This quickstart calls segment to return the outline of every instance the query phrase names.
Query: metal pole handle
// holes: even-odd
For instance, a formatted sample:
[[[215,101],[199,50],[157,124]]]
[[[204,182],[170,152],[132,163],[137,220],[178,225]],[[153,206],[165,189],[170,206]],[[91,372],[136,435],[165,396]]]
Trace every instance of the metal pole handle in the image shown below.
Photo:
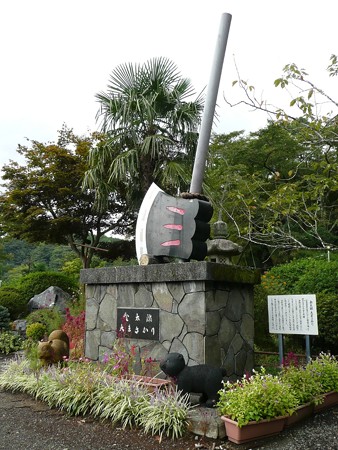
[[[196,152],[190,190],[191,193],[202,193],[202,185],[210,138],[213,121],[219,86],[222,70],[224,58],[228,37],[232,16],[227,13],[222,14],[213,62],[209,83],[207,87],[206,98],[204,110],[201,125],[199,138]]]

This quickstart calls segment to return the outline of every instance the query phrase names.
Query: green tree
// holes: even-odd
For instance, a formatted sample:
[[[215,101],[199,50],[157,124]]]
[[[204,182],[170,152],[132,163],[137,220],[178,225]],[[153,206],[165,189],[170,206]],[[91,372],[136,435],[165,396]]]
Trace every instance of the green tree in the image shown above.
[[[13,267],[21,265],[26,265],[28,266],[31,259],[31,253],[33,248],[33,244],[15,239],[6,236],[0,239],[3,246],[3,251],[5,255],[3,271],[4,274]]]
[[[152,182],[158,183],[162,188],[171,193],[179,188],[186,189],[191,175],[192,163],[197,142],[197,130],[203,105],[202,97],[198,97],[193,101],[188,101],[194,94],[191,82],[181,76],[173,62],[165,58],[154,58],[141,65],[123,64],[113,70],[106,93],[96,94],[101,106],[97,117],[102,120],[101,129],[110,138],[105,146],[92,148],[90,152],[90,167],[86,174],[84,186],[97,189],[97,200],[102,205],[115,182],[123,182],[128,185],[129,203],[138,206]]]
[[[10,318],[10,314],[7,308],[1,305],[0,306],[0,332],[4,330],[9,330]]]
[[[294,64],[288,64],[284,70],[284,76],[275,81],[275,85],[284,88],[297,89],[290,103],[290,107],[298,107],[299,114],[293,116],[279,108],[273,108],[257,100],[254,88],[239,78],[237,83],[245,93],[245,98],[242,102],[254,108],[264,110],[274,117],[265,128],[246,137],[241,133],[215,138],[209,165],[209,182],[214,205],[220,205],[224,215],[231,223],[238,237],[248,242],[266,246],[272,249],[338,249],[338,141],[337,102],[311,81],[305,70],[299,68]],[[337,59],[333,54],[328,70],[330,76],[337,76]],[[218,188],[221,184],[224,190],[223,199]],[[323,106],[329,104],[328,111],[323,111]]]
[[[0,280],[2,280],[6,269],[6,265],[8,261],[8,256],[6,253],[3,243],[1,241],[1,237],[0,240]],[[1,285],[1,281],[0,283]]]
[[[98,213],[94,206],[95,191],[87,189],[83,191],[81,187],[84,174],[88,167],[87,160],[89,151],[94,147],[104,146],[104,136],[94,133],[88,137],[75,136],[71,130],[64,126],[59,135],[57,143],[43,144],[36,141],[30,141],[30,146],[19,146],[18,153],[25,157],[26,163],[20,167],[18,163],[12,161],[2,169],[5,190],[0,199],[0,216],[1,230],[11,237],[35,243],[39,242],[63,244],[67,244],[81,260],[84,268],[90,267],[90,263],[102,236],[109,232],[115,232],[121,234],[127,233],[134,219],[131,215],[126,213],[123,197],[123,188],[111,192],[107,200],[107,209]]]

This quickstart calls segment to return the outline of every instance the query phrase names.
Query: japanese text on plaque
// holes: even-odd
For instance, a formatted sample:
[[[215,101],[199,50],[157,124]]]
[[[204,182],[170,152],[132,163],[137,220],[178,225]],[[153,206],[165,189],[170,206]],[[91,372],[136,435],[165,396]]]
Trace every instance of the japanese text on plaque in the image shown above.
[[[119,334],[127,338],[140,339],[155,340],[159,340],[159,310],[151,308],[146,309],[142,308],[117,308],[117,330]]]
[[[274,295],[268,296],[269,331],[271,333],[282,334],[293,334],[314,335],[318,335],[317,313],[316,306],[316,297],[313,293],[308,295]]]

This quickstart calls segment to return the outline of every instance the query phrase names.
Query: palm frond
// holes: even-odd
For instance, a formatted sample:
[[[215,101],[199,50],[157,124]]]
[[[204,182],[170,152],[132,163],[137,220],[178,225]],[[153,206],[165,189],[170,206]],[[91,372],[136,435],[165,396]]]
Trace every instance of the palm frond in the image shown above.
[[[160,168],[157,175],[160,175],[161,182],[163,186],[167,186],[168,188],[172,187],[177,188],[175,189],[184,187],[188,185],[191,177],[191,174],[188,167],[179,162],[174,161],[170,161],[164,166]]]
[[[117,156],[112,163],[109,169],[109,174],[108,183],[115,179],[118,180],[123,180],[127,176],[131,174],[135,174],[140,169],[138,168],[139,162],[138,153],[137,149],[133,148],[126,151]]]

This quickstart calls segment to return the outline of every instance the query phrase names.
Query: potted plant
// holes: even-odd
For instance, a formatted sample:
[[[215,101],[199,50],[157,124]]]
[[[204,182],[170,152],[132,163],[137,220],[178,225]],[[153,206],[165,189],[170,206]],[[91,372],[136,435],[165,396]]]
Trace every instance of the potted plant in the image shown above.
[[[315,405],[315,412],[318,412],[328,407],[338,404],[338,361],[334,356],[329,353],[321,353],[318,357],[310,361],[306,369],[311,373],[311,375],[314,379],[318,380],[318,384],[321,389],[321,394],[323,394],[323,399],[322,403]]]
[[[262,437],[269,436],[280,432],[283,430],[286,417],[292,415],[298,405],[298,400],[288,383],[284,382],[277,376],[266,374],[264,368],[261,368],[260,372],[256,372],[250,377],[245,376],[240,380],[234,383],[224,383],[224,388],[219,391],[220,397],[217,407],[225,424],[226,432],[229,440],[235,443],[239,444]]]
[[[298,403],[296,410],[292,415],[286,418],[285,426],[286,428],[312,415],[314,411],[314,406],[322,401],[321,390],[321,384],[317,377],[314,377],[311,371],[306,367],[290,365],[282,368],[280,376],[281,381],[288,384],[292,390],[293,394],[296,396]]]

